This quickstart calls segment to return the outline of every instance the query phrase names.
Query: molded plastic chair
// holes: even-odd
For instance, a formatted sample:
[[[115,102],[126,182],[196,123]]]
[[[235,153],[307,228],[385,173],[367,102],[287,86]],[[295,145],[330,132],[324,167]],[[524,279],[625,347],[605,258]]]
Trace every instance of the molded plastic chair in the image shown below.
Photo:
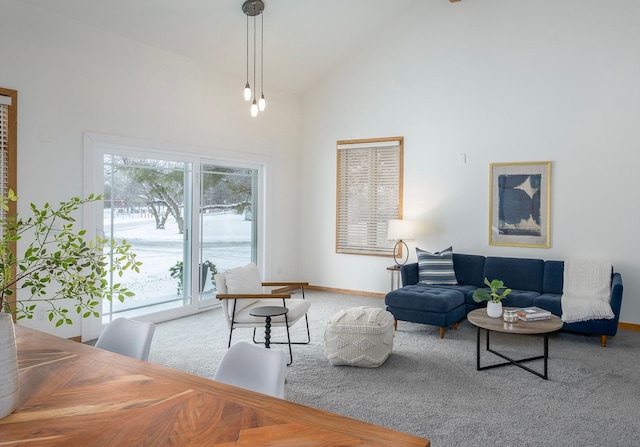
[[[284,398],[284,389],[286,373],[286,355],[283,351],[275,349],[269,349],[246,342],[237,342],[226,352],[215,373],[214,380],[220,382],[280,398]]]
[[[117,318],[107,325],[96,342],[95,347],[141,360],[147,361],[149,356],[150,348],[155,329],[155,325],[150,322],[143,322],[132,320],[125,318]]]

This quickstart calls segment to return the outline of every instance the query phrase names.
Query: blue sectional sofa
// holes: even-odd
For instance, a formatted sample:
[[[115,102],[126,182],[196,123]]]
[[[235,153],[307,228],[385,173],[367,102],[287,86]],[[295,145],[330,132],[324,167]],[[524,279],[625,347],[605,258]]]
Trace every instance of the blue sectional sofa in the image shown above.
[[[564,262],[521,258],[498,257],[453,253],[453,264],[458,285],[429,285],[419,282],[418,262],[401,266],[402,287],[388,293],[385,298],[386,309],[398,320],[440,326],[440,338],[444,337],[446,327],[453,326],[456,330],[458,324],[472,310],[486,305],[486,303],[477,303],[472,299],[473,291],[480,287],[485,287],[484,278],[501,280],[513,291],[502,301],[504,306],[517,307],[536,306],[550,311],[561,318],[562,313],[561,298],[563,291]],[[606,346],[607,336],[614,336],[617,331],[623,293],[621,274],[612,272],[610,305],[615,315],[613,319],[594,320],[564,324],[562,331],[599,335],[602,347]]]

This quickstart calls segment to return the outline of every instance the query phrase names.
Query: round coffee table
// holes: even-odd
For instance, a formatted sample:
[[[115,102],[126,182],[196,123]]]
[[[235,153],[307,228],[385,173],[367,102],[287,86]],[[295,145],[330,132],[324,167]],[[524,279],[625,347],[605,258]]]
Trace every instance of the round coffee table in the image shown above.
[[[548,379],[547,367],[548,363],[548,340],[549,334],[557,331],[562,328],[563,324],[562,320],[553,314],[549,319],[533,321],[519,321],[515,323],[509,323],[504,321],[502,317],[498,318],[494,318],[487,316],[486,309],[482,308],[471,311],[467,316],[468,321],[472,324],[477,327],[477,370],[483,370],[513,364],[534,374],[546,380]],[[511,334],[534,335],[543,335],[544,343],[544,354],[523,359],[513,359],[490,348],[490,335],[491,331]],[[506,360],[506,362],[484,366],[481,366],[481,355],[480,351],[481,335],[481,329],[486,330],[486,350]],[[527,367],[522,363],[540,359],[544,359],[544,372],[540,373]]]

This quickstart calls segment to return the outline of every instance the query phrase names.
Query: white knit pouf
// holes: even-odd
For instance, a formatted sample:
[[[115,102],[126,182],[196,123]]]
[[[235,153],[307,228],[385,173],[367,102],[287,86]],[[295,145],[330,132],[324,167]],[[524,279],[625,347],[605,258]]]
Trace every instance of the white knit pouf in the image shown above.
[[[325,330],[325,354],[332,365],[346,365],[366,367],[378,367],[384,363],[392,351],[394,335],[394,318],[391,313],[381,308],[361,306],[342,310],[332,317]]]

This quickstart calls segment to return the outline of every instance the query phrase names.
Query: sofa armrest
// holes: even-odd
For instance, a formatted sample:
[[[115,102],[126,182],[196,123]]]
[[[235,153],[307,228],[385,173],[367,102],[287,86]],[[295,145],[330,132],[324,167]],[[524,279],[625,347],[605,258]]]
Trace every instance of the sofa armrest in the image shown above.
[[[621,277],[621,273],[614,273],[612,277],[611,290],[611,296],[610,303],[612,310],[615,314],[614,318],[616,325],[618,324],[621,308],[622,299],[623,295],[623,286]]]
[[[417,284],[419,279],[418,262],[402,265],[401,268],[402,285],[404,286],[408,285]]]

